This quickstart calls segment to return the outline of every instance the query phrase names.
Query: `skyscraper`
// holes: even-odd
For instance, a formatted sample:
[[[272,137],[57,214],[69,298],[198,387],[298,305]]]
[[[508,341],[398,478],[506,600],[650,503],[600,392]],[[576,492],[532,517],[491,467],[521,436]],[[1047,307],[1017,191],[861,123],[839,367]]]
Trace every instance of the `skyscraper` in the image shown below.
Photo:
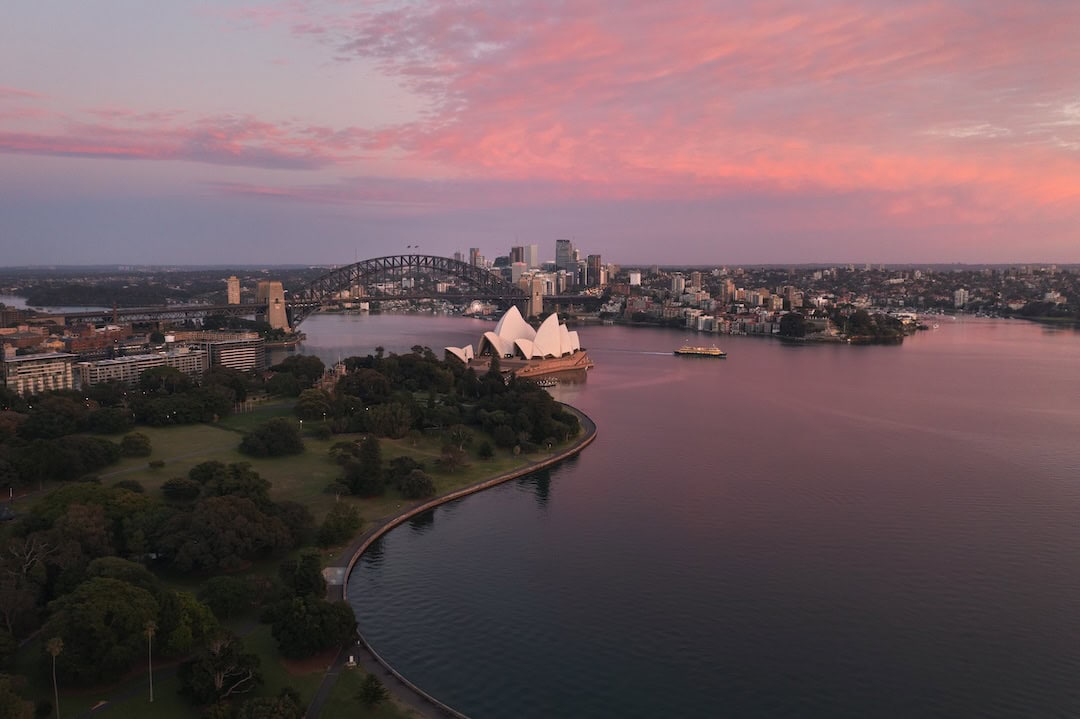
[[[227,278],[227,304],[232,305],[240,304],[240,283],[238,278],[234,275]]]
[[[510,254],[509,256],[511,265],[518,263],[525,263],[525,248],[522,246],[512,246],[510,250]]]
[[[569,239],[557,239],[555,253],[555,266],[556,270],[564,270],[571,271],[574,265],[573,252],[573,245]]]
[[[601,255],[597,254],[592,254],[587,256],[587,285],[591,287],[598,287],[603,285]]]
[[[480,253],[479,248],[469,248],[469,264],[475,266],[480,266]]]
[[[530,269],[540,267],[538,244],[531,244],[526,246],[526,256],[524,261]]]

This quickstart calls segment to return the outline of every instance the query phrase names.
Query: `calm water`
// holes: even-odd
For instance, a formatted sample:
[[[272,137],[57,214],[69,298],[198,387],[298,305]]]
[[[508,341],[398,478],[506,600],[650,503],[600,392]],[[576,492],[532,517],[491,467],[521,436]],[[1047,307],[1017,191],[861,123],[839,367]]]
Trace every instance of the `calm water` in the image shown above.
[[[597,365],[585,384],[555,388],[556,396],[588,412],[599,424],[599,438],[581,456],[547,474],[526,478],[442,508],[389,534],[358,566],[350,581],[350,597],[369,642],[412,681],[476,719],[503,717],[1055,717],[1080,715],[1080,335],[1016,321],[945,321],[939,331],[923,332],[898,347],[788,347],[763,339],[720,337],[727,361],[672,357],[670,350],[696,336],[676,331],[589,327],[579,330]],[[310,350],[334,360],[335,355],[474,341],[490,324],[456,318],[315,317],[304,324]]]

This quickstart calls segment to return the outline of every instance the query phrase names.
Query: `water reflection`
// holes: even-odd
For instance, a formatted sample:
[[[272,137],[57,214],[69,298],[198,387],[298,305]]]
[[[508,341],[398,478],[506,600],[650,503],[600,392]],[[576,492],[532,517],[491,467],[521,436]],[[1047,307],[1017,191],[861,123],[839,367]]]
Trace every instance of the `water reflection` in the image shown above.
[[[411,517],[408,521],[408,525],[413,531],[421,533],[429,529],[433,526],[435,518],[435,510],[433,509]]]
[[[531,488],[536,499],[537,505],[541,508],[545,508],[550,498],[551,490],[551,475],[550,470],[543,469],[526,476],[519,480],[520,485],[527,488]]]

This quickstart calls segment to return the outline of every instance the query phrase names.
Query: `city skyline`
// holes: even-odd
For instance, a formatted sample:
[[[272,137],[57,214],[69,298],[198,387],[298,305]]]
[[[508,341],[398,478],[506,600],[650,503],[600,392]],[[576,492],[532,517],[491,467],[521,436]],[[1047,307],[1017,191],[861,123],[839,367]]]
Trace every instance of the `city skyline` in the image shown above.
[[[1057,2],[1009,3],[772,3],[747,11],[738,3],[582,3],[557,9],[538,3],[364,4],[292,0],[288,2],[91,6],[34,4],[7,9],[0,36],[0,229],[7,265],[152,264],[336,264],[408,251],[447,256],[466,249],[538,244],[545,260],[558,238],[622,264],[1080,263],[1080,92],[1074,70],[1080,60],[1080,7]]]

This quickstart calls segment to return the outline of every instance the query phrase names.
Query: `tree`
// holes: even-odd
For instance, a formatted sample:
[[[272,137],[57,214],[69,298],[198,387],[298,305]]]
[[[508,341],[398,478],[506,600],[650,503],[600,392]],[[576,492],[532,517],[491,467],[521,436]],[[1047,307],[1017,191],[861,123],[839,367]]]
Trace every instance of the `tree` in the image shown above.
[[[143,391],[169,395],[183,393],[191,389],[192,385],[191,379],[177,368],[166,366],[160,366],[143,371],[139,378],[139,389]]]
[[[58,688],[56,668],[57,657],[62,653],[64,647],[63,640],[59,637],[51,637],[46,644],[46,652],[52,656],[52,681],[54,688],[54,705],[58,719],[60,716],[60,709],[58,697]]]
[[[292,689],[287,687],[281,690],[276,697],[259,697],[248,700],[241,707],[236,719],[302,719],[306,708],[302,705],[299,695]]]
[[[361,517],[355,507],[349,504],[338,502],[331,508],[319,529],[317,536],[317,543],[321,546],[326,547],[335,545],[350,539],[359,530],[362,525]]]
[[[462,451],[471,445],[473,440],[473,434],[469,429],[462,425],[458,424],[450,427],[447,433],[447,441],[456,446]]]
[[[369,434],[362,439],[356,455],[357,460],[346,465],[345,482],[352,493],[361,496],[376,496],[382,494],[385,488],[382,464],[381,448],[378,439]]]
[[[182,664],[178,672],[182,693],[197,704],[205,706],[249,692],[262,683],[259,658],[255,655],[244,651],[243,641],[228,632],[223,632],[208,641],[206,648],[193,659]]]
[[[147,435],[139,432],[134,432],[124,436],[120,443],[120,450],[122,455],[126,457],[142,457],[149,456],[152,452],[152,447],[150,439]]]
[[[368,420],[371,430],[378,435],[396,439],[404,438],[412,426],[413,418],[409,407],[399,402],[392,402],[375,406],[370,408]]]
[[[321,359],[313,355],[290,355],[280,363],[269,368],[276,373],[287,373],[296,377],[305,388],[310,387],[321,379],[325,371],[325,366]]]
[[[198,483],[188,479],[179,477],[172,478],[163,483],[162,487],[162,491],[166,499],[177,502],[188,502],[196,500],[200,495],[202,488]]]
[[[443,445],[439,459],[435,461],[443,470],[452,473],[456,472],[458,469],[467,465],[467,456],[465,452],[452,445]]]
[[[788,312],[781,317],[779,334],[784,337],[799,338],[805,337],[806,333],[806,323],[805,318],[802,314],[795,312]]]
[[[157,624],[152,620],[147,620],[144,626],[144,630],[147,638],[148,646],[148,664],[149,686],[149,702],[153,704],[153,682],[152,645],[154,635],[157,629]]]
[[[389,695],[387,690],[378,678],[372,674],[367,674],[364,679],[356,696],[357,700],[365,706],[372,709],[376,707],[387,699]]]
[[[244,373],[238,370],[222,366],[216,365],[207,370],[203,376],[202,383],[204,387],[218,386],[230,390],[233,401],[242,402],[246,400],[248,393],[248,380]]]
[[[418,499],[432,496],[435,492],[435,486],[431,477],[423,471],[419,469],[414,469],[402,481],[399,488],[403,497],[407,499]]]
[[[313,550],[305,550],[296,559],[288,559],[279,566],[279,577],[287,589],[295,596],[324,596],[326,591],[326,583],[322,573],[322,563],[318,552]]]
[[[302,390],[301,384],[296,376],[292,374],[284,372],[275,373],[267,382],[266,390],[270,395],[289,397],[298,397]]]
[[[355,617],[350,606],[344,602],[328,602],[321,598],[309,595],[286,600],[278,606],[271,609],[272,621],[271,630],[282,656],[293,659],[307,658],[323,650],[353,639],[355,634]]]
[[[339,380],[334,390],[338,396],[345,396],[354,397],[363,405],[375,405],[380,404],[388,400],[391,394],[391,384],[387,377],[379,371],[366,368],[361,368],[344,376]]]
[[[489,460],[494,457],[494,449],[490,441],[484,440],[480,442],[477,448],[477,455],[480,459]]]
[[[305,448],[297,425],[292,421],[284,417],[279,417],[270,420],[244,436],[239,448],[241,452],[255,457],[280,456],[302,453]]]
[[[319,420],[332,413],[330,396],[324,391],[317,389],[306,389],[301,392],[293,411],[299,418],[307,420]]]
[[[31,719],[34,715],[34,705],[18,694],[12,677],[0,675],[0,719]]]
[[[216,617],[223,619],[228,619],[241,614],[254,606],[254,599],[250,584],[245,578],[224,575],[211,578],[203,583],[197,597],[208,606]]]
[[[83,582],[73,591],[53,601],[49,606],[52,615],[43,631],[46,636],[62,636],[67,638],[62,647],[63,653],[59,661],[66,676],[76,683],[85,685],[115,679],[131,668],[142,652],[141,640],[145,623],[158,617],[159,606],[152,594],[144,589],[113,578],[96,577]]]
[[[171,559],[174,566],[181,571],[208,571],[236,569],[243,566],[246,561],[290,547],[291,538],[288,529],[281,520],[264,513],[249,499],[241,497],[223,496],[198,500],[191,511],[178,513],[164,529],[160,540],[162,552]]]

